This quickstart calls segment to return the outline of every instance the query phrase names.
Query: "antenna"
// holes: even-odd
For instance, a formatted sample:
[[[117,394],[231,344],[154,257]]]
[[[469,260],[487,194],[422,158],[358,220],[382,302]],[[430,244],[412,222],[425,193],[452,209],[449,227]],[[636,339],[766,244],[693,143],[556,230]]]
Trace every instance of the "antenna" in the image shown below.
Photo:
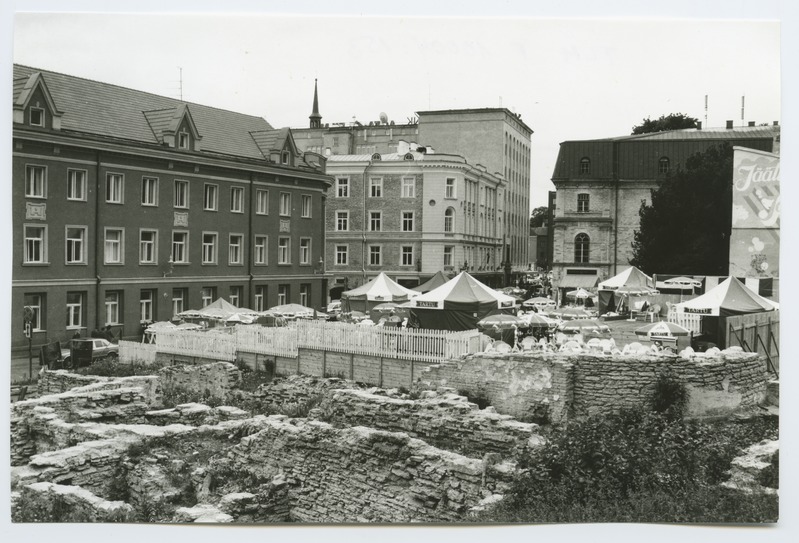
[[[499,108],[502,108],[502,96],[499,96]]]
[[[744,126],[745,124],[745,117],[744,113],[745,109],[745,96],[741,96],[741,125]]]
[[[180,100],[183,101],[183,90],[182,71],[182,67],[178,67],[179,69],[179,90]]]
[[[708,99],[708,95],[706,94],[704,98],[704,107],[705,111],[704,122],[705,127],[708,127]]]

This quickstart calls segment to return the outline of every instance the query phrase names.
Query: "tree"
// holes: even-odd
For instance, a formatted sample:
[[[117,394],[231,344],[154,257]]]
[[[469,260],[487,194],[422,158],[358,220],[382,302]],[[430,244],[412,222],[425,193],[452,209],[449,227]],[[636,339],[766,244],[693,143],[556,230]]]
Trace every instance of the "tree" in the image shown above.
[[[658,188],[651,191],[651,205],[643,201],[639,211],[640,227],[634,234],[632,264],[649,274],[656,273],[686,275],[727,275],[729,262],[729,238],[731,230],[731,211],[732,147],[725,143],[694,155],[687,160],[684,169],[680,169],[658,184]]]
[[[682,113],[674,113],[676,114],[662,115],[654,121],[650,118],[643,119],[641,124],[637,125],[632,128],[632,135],[635,135],[690,128],[697,128],[698,119],[686,115]]]
[[[532,210],[529,222],[530,228],[546,226],[547,217],[548,213],[548,206],[540,206],[542,207],[537,207]]]

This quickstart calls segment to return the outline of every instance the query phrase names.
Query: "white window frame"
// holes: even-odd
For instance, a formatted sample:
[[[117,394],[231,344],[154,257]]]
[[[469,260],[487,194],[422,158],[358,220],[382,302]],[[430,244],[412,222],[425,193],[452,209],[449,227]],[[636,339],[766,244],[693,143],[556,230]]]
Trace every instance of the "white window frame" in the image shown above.
[[[254,265],[268,265],[268,235],[254,235]]]
[[[341,245],[335,245],[335,265],[340,266],[344,266],[348,265],[349,261],[349,246],[345,244]]]
[[[304,283],[299,285],[299,301],[300,305],[307,307],[309,306],[309,302],[311,295],[311,284]]]
[[[300,237],[299,240],[299,265],[311,265],[312,243],[312,239],[309,237]]]
[[[284,305],[288,303],[290,295],[290,289],[289,285],[285,284],[278,284],[278,292],[277,299],[278,305]]]
[[[291,217],[291,193],[285,192],[280,192],[279,211],[279,216]]]
[[[141,205],[143,206],[158,207],[159,180],[158,177],[146,176],[142,177]]]
[[[88,238],[87,240],[88,231],[87,227],[82,225],[65,225],[65,265],[86,265]],[[71,238],[69,234],[69,230],[76,230],[80,232],[80,238]],[[79,254],[75,255],[76,249]]]
[[[240,307],[242,297],[243,297],[243,286],[231,286],[230,289],[228,300],[231,304],[237,307]]]
[[[25,198],[32,198],[47,199],[48,171],[47,166],[28,164],[25,169]],[[41,173],[40,177],[33,174],[37,172]]]
[[[278,256],[277,265],[287,265],[291,264],[291,238],[286,236],[282,236],[278,238]],[[283,242],[287,242],[284,244]]]
[[[218,243],[219,237],[218,232],[204,231],[202,234],[202,241],[201,245],[202,249],[201,253],[202,257],[201,262],[204,265],[216,265],[218,262]],[[211,242],[206,241],[206,237],[210,237]]]
[[[218,211],[219,189],[219,185],[211,183],[204,183],[203,206],[203,210],[208,211]]]
[[[401,230],[404,232],[411,232],[415,231],[415,212],[406,210],[401,212]],[[407,227],[409,221],[409,228]]]
[[[125,252],[124,247],[125,233],[125,229],[121,227],[104,227],[103,263],[109,265],[107,264],[117,265],[124,264],[125,258],[124,259]],[[119,233],[119,237],[116,241],[116,249],[118,252],[118,260],[113,260],[109,259],[109,248],[113,246],[114,240],[109,239],[109,233],[112,232]]]
[[[23,227],[24,245],[23,254],[23,264],[48,264],[48,226],[40,224],[25,224]],[[31,258],[36,251],[37,246],[40,259],[36,260]],[[33,236],[28,233],[32,230],[36,230],[40,236]]]
[[[26,307],[30,307],[33,313],[33,316],[31,320],[31,331],[42,331],[42,318],[43,294],[33,293],[31,294],[24,294],[23,298]],[[32,298],[32,303],[28,303],[28,298]]]
[[[152,322],[154,319],[154,308],[155,292],[150,289],[142,289],[140,292],[140,322]]]
[[[369,198],[383,198],[383,177],[370,177],[369,184]]]
[[[455,215],[455,211],[453,207],[449,207],[445,210],[444,217],[444,233],[453,233],[454,231]]]
[[[312,218],[312,196],[307,194],[301,194],[301,218]]]
[[[173,317],[185,310],[185,305],[186,289],[182,288],[172,288],[172,305]]]
[[[382,232],[382,211],[369,211],[369,231],[374,232]],[[375,219],[377,222],[377,228],[375,228]]]
[[[268,215],[269,207],[269,191],[262,189],[256,189],[256,204],[255,213],[258,215]]]
[[[174,264],[186,264],[190,262],[189,257],[189,237],[190,239],[189,231],[183,230],[173,230],[172,233],[170,249],[170,258]],[[176,252],[175,250],[176,244],[182,247],[182,259],[177,258]],[[180,235],[184,241],[181,242],[176,242],[175,235]]]
[[[190,145],[191,141],[190,134],[184,130],[178,133],[178,148],[187,150],[190,149]]]
[[[255,291],[253,295],[254,301],[254,311],[265,311],[265,297],[264,286],[259,285],[255,287]]]
[[[457,198],[457,191],[456,178],[448,177],[445,181],[445,193],[444,198],[453,199]]]
[[[401,181],[401,198],[415,198],[415,187],[416,177],[403,177]]]
[[[189,209],[190,205],[189,194],[190,196],[190,185],[188,180],[175,179],[174,184],[174,190],[173,207],[180,209]]]
[[[108,172],[106,173],[105,194],[105,202],[115,204],[124,204],[124,174],[118,173]]]
[[[214,287],[201,287],[201,304],[203,308],[211,304],[215,300],[215,296],[216,292]]]
[[[403,245],[400,249],[400,260],[399,265],[405,267],[414,265],[414,253],[415,253],[413,245]],[[411,263],[405,263],[406,257],[408,255]],[[410,252],[407,252],[406,249],[410,249]]]
[[[447,266],[452,267],[454,262],[454,246],[443,246],[443,264],[446,268]]]
[[[341,198],[349,198],[350,189],[349,178],[347,177],[341,177],[336,179],[336,197]]]
[[[67,319],[66,330],[79,329],[83,327],[83,307],[85,299],[85,296],[83,292],[66,292],[66,317]],[[78,295],[78,302],[69,302],[70,295]]]
[[[88,174],[87,170],[73,169],[71,168],[67,170],[67,200],[74,201],[86,201],[86,191]]]
[[[350,215],[348,210],[336,210],[336,231],[349,231]],[[343,223],[344,228],[341,227]]]
[[[141,228],[139,231],[139,264],[158,264],[158,229]],[[149,245],[152,256],[149,260],[145,258],[145,248]],[[153,234],[153,239],[150,241],[145,241],[143,237],[145,233]]]
[[[229,236],[229,249],[228,253],[229,259],[229,265],[243,265],[244,261],[243,256],[243,248],[244,238],[243,234],[237,233],[231,233]]]
[[[382,245],[369,245],[369,266],[382,266],[383,261],[382,256]],[[372,257],[376,255],[376,259]]]
[[[120,324],[119,318],[120,312],[120,301],[121,295],[120,291],[107,291],[105,294],[105,323],[115,325]]]
[[[244,197],[244,187],[231,187],[230,200],[230,211],[233,213],[243,213],[244,211],[243,205]]]
[[[590,193],[577,193],[577,213],[586,213],[590,211]]]
[[[29,125],[39,127],[44,127],[46,123],[46,116],[45,118],[46,113],[45,109],[38,107],[31,106],[29,109]],[[33,117],[33,112],[38,112],[40,115],[40,122],[35,124]]]

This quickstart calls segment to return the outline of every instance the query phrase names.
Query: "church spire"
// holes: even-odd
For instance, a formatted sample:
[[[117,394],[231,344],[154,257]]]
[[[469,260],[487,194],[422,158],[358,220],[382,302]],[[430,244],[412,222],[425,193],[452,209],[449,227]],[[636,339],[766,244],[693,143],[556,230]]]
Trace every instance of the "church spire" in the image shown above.
[[[310,121],[310,128],[321,128],[321,120],[322,116],[319,112],[318,102],[317,81],[315,78],[314,90],[313,109],[312,113],[309,117]]]

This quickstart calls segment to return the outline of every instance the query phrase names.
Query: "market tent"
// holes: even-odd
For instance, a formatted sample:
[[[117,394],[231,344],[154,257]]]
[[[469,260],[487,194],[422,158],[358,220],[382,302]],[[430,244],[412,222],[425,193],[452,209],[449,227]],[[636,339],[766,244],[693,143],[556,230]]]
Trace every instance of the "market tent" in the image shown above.
[[[373,306],[386,302],[394,302],[398,303],[405,302],[419,294],[418,292],[404,287],[391,279],[382,271],[377,277],[361,286],[342,293],[341,298],[343,312],[360,311],[368,313]]]
[[[515,301],[513,297],[497,292],[477,280],[466,272],[462,272],[454,278],[443,285],[427,293],[415,297],[411,303],[411,320],[422,328],[429,329],[462,330],[474,329],[479,320],[491,313],[510,313],[514,309]]]
[[[412,290],[417,291],[421,293],[425,293],[430,291],[444,284],[449,280],[442,271],[438,271],[429,279],[425,282],[419,285],[411,288]]]
[[[630,297],[644,297],[659,294],[655,288],[653,279],[634,266],[631,266],[610,279],[599,283],[598,299],[599,303],[599,313],[602,314],[608,311],[619,310],[623,304],[630,306]]]
[[[604,290],[616,290],[622,287],[641,287],[655,291],[653,278],[645,274],[635,266],[631,266],[610,279],[599,283],[599,289]]]
[[[675,305],[677,312],[700,314],[710,316],[726,316],[750,313],[771,311],[779,308],[778,304],[760,296],[751,290],[734,277],[730,277],[703,295],[693,299]]]
[[[205,319],[225,320],[233,315],[237,313],[253,313],[245,308],[239,308],[222,298],[220,298],[203,308],[198,310],[186,310],[176,315],[183,318]]]

